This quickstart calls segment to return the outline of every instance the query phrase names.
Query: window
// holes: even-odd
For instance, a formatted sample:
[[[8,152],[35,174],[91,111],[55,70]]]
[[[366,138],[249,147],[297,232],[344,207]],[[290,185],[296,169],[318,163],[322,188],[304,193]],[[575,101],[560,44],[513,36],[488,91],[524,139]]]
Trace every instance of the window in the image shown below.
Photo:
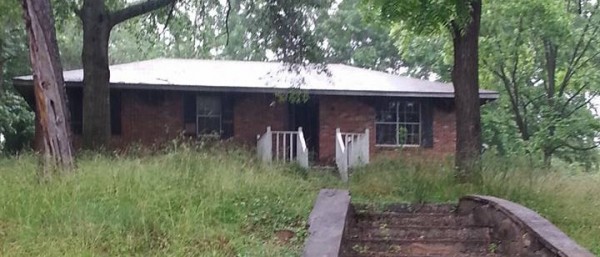
[[[414,101],[390,101],[381,105],[377,108],[376,123],[376,144],[384,146],[419,146],[421,141],[421,103]]]
[[[221,102],[219,97],[205,96],[197,96],[196,101],[196,123],[197,135],[220,135],[222,130],[221,125]]]
[[[220,136],[221,139],[226,139],[233,136],[233,97],[228,94],[200,94],[185,92],[183,94],[184,133],[189,136],[203,136],[207,135]]]

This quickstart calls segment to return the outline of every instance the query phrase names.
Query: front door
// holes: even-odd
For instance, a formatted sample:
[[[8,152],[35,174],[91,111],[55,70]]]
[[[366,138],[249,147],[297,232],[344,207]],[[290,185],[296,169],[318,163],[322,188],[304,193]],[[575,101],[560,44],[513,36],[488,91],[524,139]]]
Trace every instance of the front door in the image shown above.
[[[317,96],[310,96],[309,100],[304,103],[289,103],[288,107],[289,115],[289,130],[296,130],[300,127],[302,127],[309,152],[309,159],[314,160],[318,156],[319,142],[319,108]]]

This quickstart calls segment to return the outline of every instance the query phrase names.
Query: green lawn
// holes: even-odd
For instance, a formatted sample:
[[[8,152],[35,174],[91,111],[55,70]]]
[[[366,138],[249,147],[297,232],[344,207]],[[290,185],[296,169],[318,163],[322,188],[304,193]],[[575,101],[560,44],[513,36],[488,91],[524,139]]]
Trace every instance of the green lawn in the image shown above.
[[[299,256],[306,233],[306,220],[318,190],[325,187],[347,188],[333,176],[312,171],[307,173],[294,166],[263,166],[253,159],[251,153],[234,149],[218,149],[194,151],[184,147],[167,153],[134,157],[85,156],[79,158],[77,173],[40,184],[36,179],[36,160],[32,155],[0,159],[0,256]],[[596,174],[567,174],[563,172],[548,172],[535,169],[510,169],[487,164],[479,184],[469,185],[455,183],[446,165],[425,164],[380,160],[366,168],[355,172],[349,185],[354,201],[377,203],[405,201],[439,202],[454,201],[460,196],[469,193],[489,194],[504,197],[524,204],[542,213],[579,242],[600,255],[600,177]],[[280,230],[290,230],[296,234],[290,242],[281,242],[274,234]],[[496,159],[485,163],[499,163]]]

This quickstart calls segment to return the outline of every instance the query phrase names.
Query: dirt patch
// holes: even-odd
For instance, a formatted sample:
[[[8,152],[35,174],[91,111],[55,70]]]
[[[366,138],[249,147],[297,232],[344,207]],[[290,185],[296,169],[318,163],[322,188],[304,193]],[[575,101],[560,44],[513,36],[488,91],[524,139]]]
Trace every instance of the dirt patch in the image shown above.
[[[275,230],[275,235],[279,243],[284,244],[288,244],[292,238],[293,239],[295,236],[295,232],[294,232],[290,230],[277,230],[276,232]]]

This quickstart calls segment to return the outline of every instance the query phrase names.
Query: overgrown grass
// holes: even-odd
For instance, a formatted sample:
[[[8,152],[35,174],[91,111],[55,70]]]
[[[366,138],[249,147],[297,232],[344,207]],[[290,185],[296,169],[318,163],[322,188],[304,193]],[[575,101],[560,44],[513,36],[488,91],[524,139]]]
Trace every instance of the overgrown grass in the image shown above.
[[[400,160],[381,160],[353,173],[350,185],[343,185],[333,175],[305,171],[293,166],[267,166],[258,164],[251,153],[233,148],[205,149],[198,151],[186,148],[178,148],[165,153],[152,155],[114,157],[98,155],[86,155],[78,160],[79,169],[75,174],[61,177],[45,183],[38,183],[35,175],[36,161],[32,155],[0,160],[0,256],[299,256],[306,233],[306,221],[318,190],[325,187],[350,188],[354,202],[382,204],[392,202],[442,202],[455,201],[461,196],[472,193],[494,195],[515,201],[540,212],[584,246],[600,255],[600,177],[596,174],[571,173],[528,168],[523,164],[487,158],[479,183],[461,184],[455,182],[450,168],[445,164],[407,162]],[[288,243],[277,239],[276,231],[290,230],[296,234]]]
[[[122,157],[88,156],[80,159],[78,173],[38,185],[35,175],[35,159],[31,156],[24,156],[18,159],[5,159],[0,162],[0,256],[297,256],[304,239],[306,220],[316,193],[323,183],[336,181],[330,176],[308,176],[297,168],[286,166],[267,167],[256,163],[246,152],[237,150],[212,150],[197,151],[179,149],[171,153],[142,157]],[[288,243],[279,242],[274,232],[285,229],[295,232],[296,236]]]

